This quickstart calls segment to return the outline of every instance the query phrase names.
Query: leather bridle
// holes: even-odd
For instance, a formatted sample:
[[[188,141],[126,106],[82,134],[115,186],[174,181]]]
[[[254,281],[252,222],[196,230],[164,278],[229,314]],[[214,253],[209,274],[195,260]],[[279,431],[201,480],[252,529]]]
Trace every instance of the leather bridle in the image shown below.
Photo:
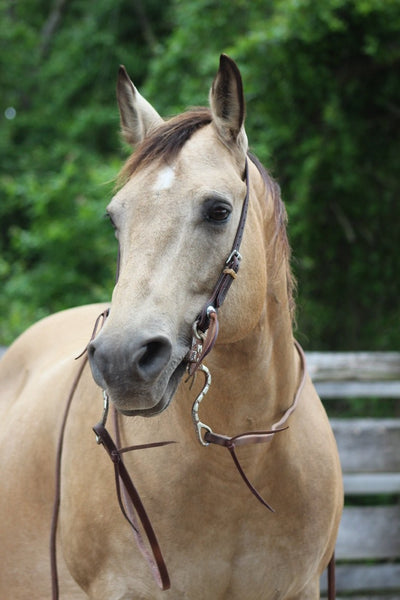
[[[205,376],[205,386],[193,404],[192,415],[199,440],[204,446],[214,444],[227,448],[244,482],[257,499],[270,511],[275,512],[249,481],[237,457],[236,448],[245,445],[269,442],[275,434],[287,429],[287,421],[298,405],[306,379],[306,367],[304,354],[299,344],[294,342],[300,358],[300,379],[293,402],[278,421],[267,431],[247,432],[231,437],[213,432],[211,428],[200,421],[198,414],[199,406],[211,383],[211,376],[208,370],[202,363],[215,344],[219,329],[217,312],[223,303],[233,281],[237,275],[242,257],[239,251],[245,226],[249,202],[249,184],[248,161],[246,157],[245,172],[246,192],[236,233],[231,250],[212,293],[193,324],[193,336],[191,348],[186,358],[189,377],[201,370]],[[103,445],[114,466],[116,491],[121,511],[132,528],[138,546],[148,563],[155,579],[162,590],[170,589],[170,577],[157,538],[140,497],[124,464],[122,455],[129,451],[159,447],[175,443],[174,441],[157,442],[121,448],[117,410],[113,408],[116,443],[105,427],[108,413],[108,394],[104,392],[104,407],[102,420],[93,427],[96,437],[97,443]],[[56,547],[56,540],[61,491],[61,465],[64,433],[71,403],[87,361],[87,354],[81,364],[73,383],[68,397],[59,438],[56,460],[56,485],[50,541],[50,555],[52,582],[52,600],[59,600]],[[335,561],[333,556],[328,567],[328,600],[335,600]],[[96,336],[99,324],[103,325],[109,314],[108,308],[97,318],[91,340]],[[137,521],[141,522],[148,543],[147,547]],[[118,258],[117,273],[118,280],[119,264]]]
[[[209,299],[205,304],[197,319],[196,324],[197,330],[204,332],[209,328],[209,309],[218,310],[223,303],[233,281],[237,275],[242,257],[239,251],[243,237],[247,216],[249,201],[250,190],[248,161],[246,157],[244,177],[246,188],[246,194],[243,203],[240,217],[232,247],[212,293]]]

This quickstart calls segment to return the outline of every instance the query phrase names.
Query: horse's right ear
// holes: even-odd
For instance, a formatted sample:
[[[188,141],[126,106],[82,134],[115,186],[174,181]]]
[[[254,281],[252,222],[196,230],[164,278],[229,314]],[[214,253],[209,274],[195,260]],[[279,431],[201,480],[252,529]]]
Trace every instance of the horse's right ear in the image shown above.
[[[163,122],[163,120],[157,112],[140,94],[130,79],[124,66],[120,65],[117,84],[117,97],[120,115],[121,128],[124,139],[133,146],[137,145],[147,136],[150,131]]]

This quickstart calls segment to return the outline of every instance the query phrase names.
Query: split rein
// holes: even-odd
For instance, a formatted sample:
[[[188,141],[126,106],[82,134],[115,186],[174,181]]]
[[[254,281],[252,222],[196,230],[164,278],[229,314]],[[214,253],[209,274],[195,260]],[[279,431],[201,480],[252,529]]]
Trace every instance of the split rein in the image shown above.
[[[298,405],[306,379],[306,367],[304,353],[299,344],[294,342],[300,358],[300,381],[293,401],[279,421],[272,425],[269,431],[246,432],[232,437],[214,433],[211,428],[199,419],[199,407],[211,384],[211,375],[203,361],[214,346],[219,331],[217,311],[224,301],[231,284],[236,277],[240,266],[241,256],[239,251],[245,225],[249,201],[249,185],[248,164],[246,159],[245,173],[246,193],[238,226],[232,248],[210,298],[194,323],[192,345],[187,357],[187,369],[190,379],[200,370],[206,379],[203,388],[193,404],[192,411],[192,418],[199,441],[204,446],[214,444],[227,448],[242,479],[254,496],[270,511],[274,512],[273,508],[267,503],[248,479],[237,457],[236,448],[244,445],[266,443],[277,433],[287,429],[286,423]],[[122,455],[127,452],[164,446],[175,443],[171,441],[150,443],[121,448],[121,444],[117,411],[113,407],[113,418],[116,443],[106,429],[106,424],[109,408],[109,399],[107,393],[103,391],[104,403],[102,420],[93,427],[97,443],[103,445],[114,466],[116,491],[121,512],[131,527],[139,549],[149,565],[155,580],[163,591],[170,588],[170,579],[158,540],[140,497],[125,466]],[[56,458],[56,481],[50,541],[50,552],[52,591],[52,600],[59,600],[56,539],[61,493],[61,466],[64,435],[70,407],[84,369],[88,361],[87,354],[82,362],[71,387],[63,417]],[[328,566],[328,600],[335,600],[335,564],[333,556]],[[106,310],[97,318],[91,340],[95,338],[98,328],[102,327],[110,311]],[[139,518],[148,543],[146,544],[138,525]]]

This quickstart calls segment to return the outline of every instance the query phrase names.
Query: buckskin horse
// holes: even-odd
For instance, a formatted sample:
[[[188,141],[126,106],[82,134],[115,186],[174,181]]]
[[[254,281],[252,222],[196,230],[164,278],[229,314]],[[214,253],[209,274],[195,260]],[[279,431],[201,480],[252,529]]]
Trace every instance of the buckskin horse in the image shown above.
[[[171,598],[177,599],[304,600],[319,598],[319,580],[333,553],[342,507],[342,483],[336,444],[325,412],[307,373],[303,353],[293,337],[293,290],[285,212],[278,186],[249,151],[244,127],[245,107],[241,76],[235,63],[223,54],[210,93],[210,108],[192,109],[165,122],[137,90],[121,66],[117,89],[123,135],[136,149],[122,169],[118,190],[107,209],[119,242],[118,277],[109,307],[93,305],[70,309],[49,317],[31,327],[12,345],[1,362],[1,468],[0,597],[5,600],[50,598],[112,600]],[[108,400],[117,426],[105,429]],[[105,411],[94,436],[92,427],[100,420],[103,388]],[[100,312],[104,323],[92,328]],[[85,346],[86,356],[74,360]],[[54,548],[49,559],[49,537]]]

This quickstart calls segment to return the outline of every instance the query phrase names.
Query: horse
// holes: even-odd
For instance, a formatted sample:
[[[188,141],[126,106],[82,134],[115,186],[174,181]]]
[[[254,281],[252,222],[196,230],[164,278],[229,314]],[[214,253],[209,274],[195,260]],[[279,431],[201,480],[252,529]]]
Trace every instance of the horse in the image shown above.
[[[311,381],[293,333],[293,287],[285,210],[277,183],[248,151],[242,78],[235,61],[222,54],[206,108],[194,108],[164,121],[133,84],[123,66],[118,73],[117,95],[123,136],[135,149],[121,171],[117,191],[106,209],[119,243],[118,276],[110,304],[75,307],[50,316],[32,326],[15,341],[0,362],[2,417],[0,423],[1,471],[0,598],[16,600],[53,598],[48,548],[56,485],[60,485],[56,539],[60,599],[133,600],[181,599],[312,600],[319,598],[320,578],[334,551],[343,502],[341,472],[335,440],[326,413]],[[102,414],[102,391],[113,408],[121,445],[135,444],[136,451],[124,453],[124,460],[159,541],[171,581],[169,590],[158,587],[118,503],[114,468],[91,429]],[[61,432],[63,438],[58,476],[55,467]],[[104,325],[92,328],[99,313],[103,313]],[[63,426],[63,415],[69,397],[69,414]],[[86,358],[74,359],[86,347]]]

